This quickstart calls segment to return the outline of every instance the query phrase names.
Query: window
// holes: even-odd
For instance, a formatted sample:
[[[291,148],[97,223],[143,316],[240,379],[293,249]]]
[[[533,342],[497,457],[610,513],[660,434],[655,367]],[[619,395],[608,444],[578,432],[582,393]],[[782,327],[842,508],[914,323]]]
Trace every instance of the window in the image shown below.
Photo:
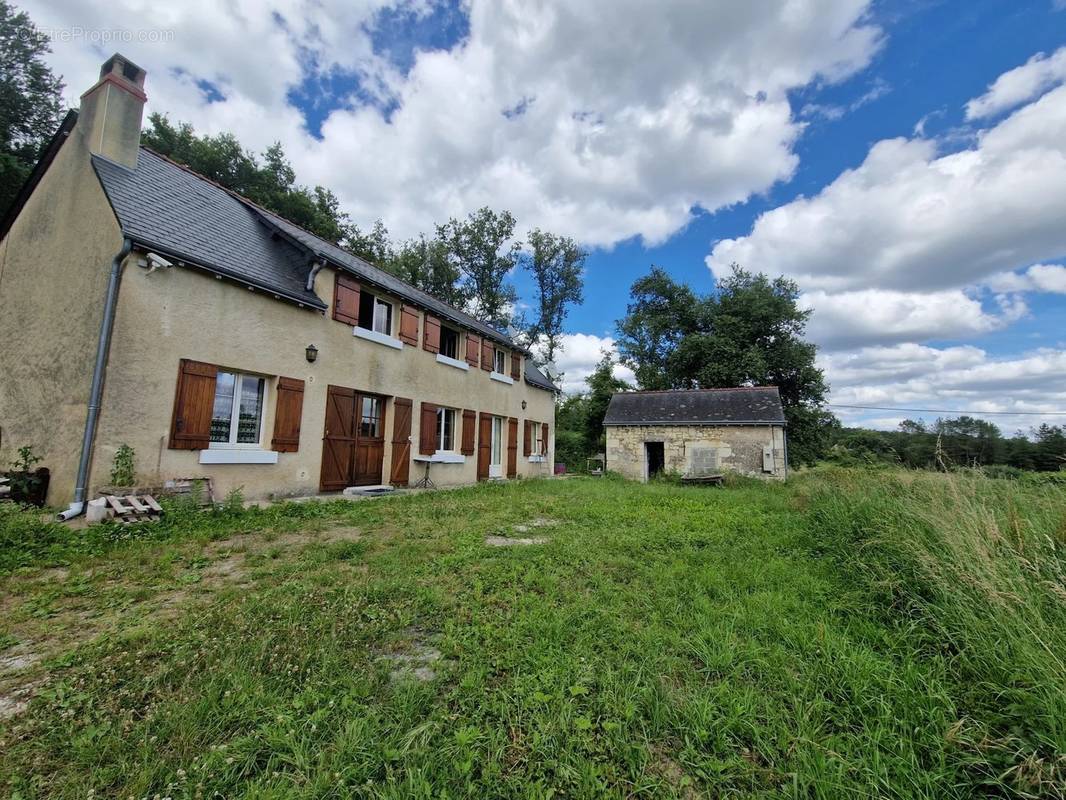
[[[436,413],[437,415],[437,451],[452,452],[454,449],[454,439],[455,421],[456,413],[454,409],[446,408],[438,408]]]
[[[442,326],[440,330],[440,346],[439,353],[449,358],[459,360],[459,348],[460,334],[456,331]]]
[[[532,455],[543,455],[545,452],[545,444],[543,436],[543,425],[538,422],[531,422],[532,436]]]
[[[376,438],[382,435],[381,427],[382,405],[382,400],[376,397],[364,396],[361,399],[360,422],[360,437]]]
[[[261,440],[262,417],[264,404],[265,378],[219,370],[217,376],[210,431],[210,444],[221,446],[259,445]]]
[[[506,359],[507,355],[505,351],[497,348],[494,353],[494,366],[493,371],[499,374],[506,374]]]
[[[364,290],[360,293],[360,305],[358,317],[358,327],[388,336],[392,336],[392,325],[393,305]]]

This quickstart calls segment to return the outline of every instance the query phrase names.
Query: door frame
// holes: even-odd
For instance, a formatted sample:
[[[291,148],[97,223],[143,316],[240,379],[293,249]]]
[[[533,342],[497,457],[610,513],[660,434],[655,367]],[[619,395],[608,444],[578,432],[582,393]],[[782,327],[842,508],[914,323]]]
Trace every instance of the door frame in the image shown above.
[[[504,428],[505,418],[493,415],[490,419],[489,474],[489,478],[504,478],[504,460],[506,448],[504,440]],[[499,463],[493,463],[497,456],[497,445],[499,449],[498,455]]]
[[[345,486],[368,485],[379,485],[384,479],[384,451],[386,443],[385,433],[390,396],[368,391],[330,384],[327,388],[326,399],[323,421],[323,440],[322,456],[320,460],[319,491],[324,492],[340,491],[337,487],[323,485],[324,466],[329,450],[328,440],[336,438],[344,438],[350,441],[347,457]],[[353,399],[350,437],[329,437],[327,428],[329,403],[334,393],[351,395]],[[368,479],[355,480],[355,468],[361,439],[371,439],[380,446],[380,462],[377,481]],[[381,400],[381,416],[379,426],[379,437],[360,437],[360,431],[362,398],[369,397]]]

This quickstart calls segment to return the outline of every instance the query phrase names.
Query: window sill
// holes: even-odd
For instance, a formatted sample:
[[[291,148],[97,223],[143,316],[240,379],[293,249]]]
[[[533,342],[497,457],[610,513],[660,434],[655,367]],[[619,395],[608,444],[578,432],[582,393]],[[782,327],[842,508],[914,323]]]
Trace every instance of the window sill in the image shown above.
[[[199,464],[276,464],[278,460],[278,451],[245,448],[208,448],[200,451]]]
[[[439,452],[432,455],[418,455],[413,458],[414,461],[422,463],[447,463],[462,464],[466,462],[466,456],[459,454],[448,452]]]
[[[398,350],[402,350],[404,346],[402,341],[393,337],[367,329],[356,326],[352,328],[354,336],[386,346]]]
[[[543,463],[546,461],[546,457],[543,455],[531,455],[527,458],[529,463]]]
[[[467,362],[451,358],[441,354],[437,354],[436,359],[437,363],[444,364],[467,372],[470,368]]]
[[[503,374],[495,372],[491,372],[489,377],[493,380],[510,385],[514,385],[514,380],[510,376]]]

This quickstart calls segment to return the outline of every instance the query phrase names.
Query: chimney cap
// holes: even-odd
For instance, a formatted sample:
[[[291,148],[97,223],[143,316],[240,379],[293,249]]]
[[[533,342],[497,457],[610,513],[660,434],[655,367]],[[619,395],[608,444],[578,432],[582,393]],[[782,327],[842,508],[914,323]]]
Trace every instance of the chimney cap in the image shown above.
[[[144,86],[146,71],[121,54],[116,52],[102,65],[100,72],[101,80],[110,74],[120,77],[140,88]]]

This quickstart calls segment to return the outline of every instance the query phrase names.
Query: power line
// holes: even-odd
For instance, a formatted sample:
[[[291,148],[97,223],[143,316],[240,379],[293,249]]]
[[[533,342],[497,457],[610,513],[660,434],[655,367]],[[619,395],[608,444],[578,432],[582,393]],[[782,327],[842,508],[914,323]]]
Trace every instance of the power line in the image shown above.
[[[825,403],[827,407],[868,410],[950,414],[978,416],[989,415],[1020,416],[1066,416],[1066,411],[1037,412],[1033,411],[971,411],[936,409],[902,408]]]

